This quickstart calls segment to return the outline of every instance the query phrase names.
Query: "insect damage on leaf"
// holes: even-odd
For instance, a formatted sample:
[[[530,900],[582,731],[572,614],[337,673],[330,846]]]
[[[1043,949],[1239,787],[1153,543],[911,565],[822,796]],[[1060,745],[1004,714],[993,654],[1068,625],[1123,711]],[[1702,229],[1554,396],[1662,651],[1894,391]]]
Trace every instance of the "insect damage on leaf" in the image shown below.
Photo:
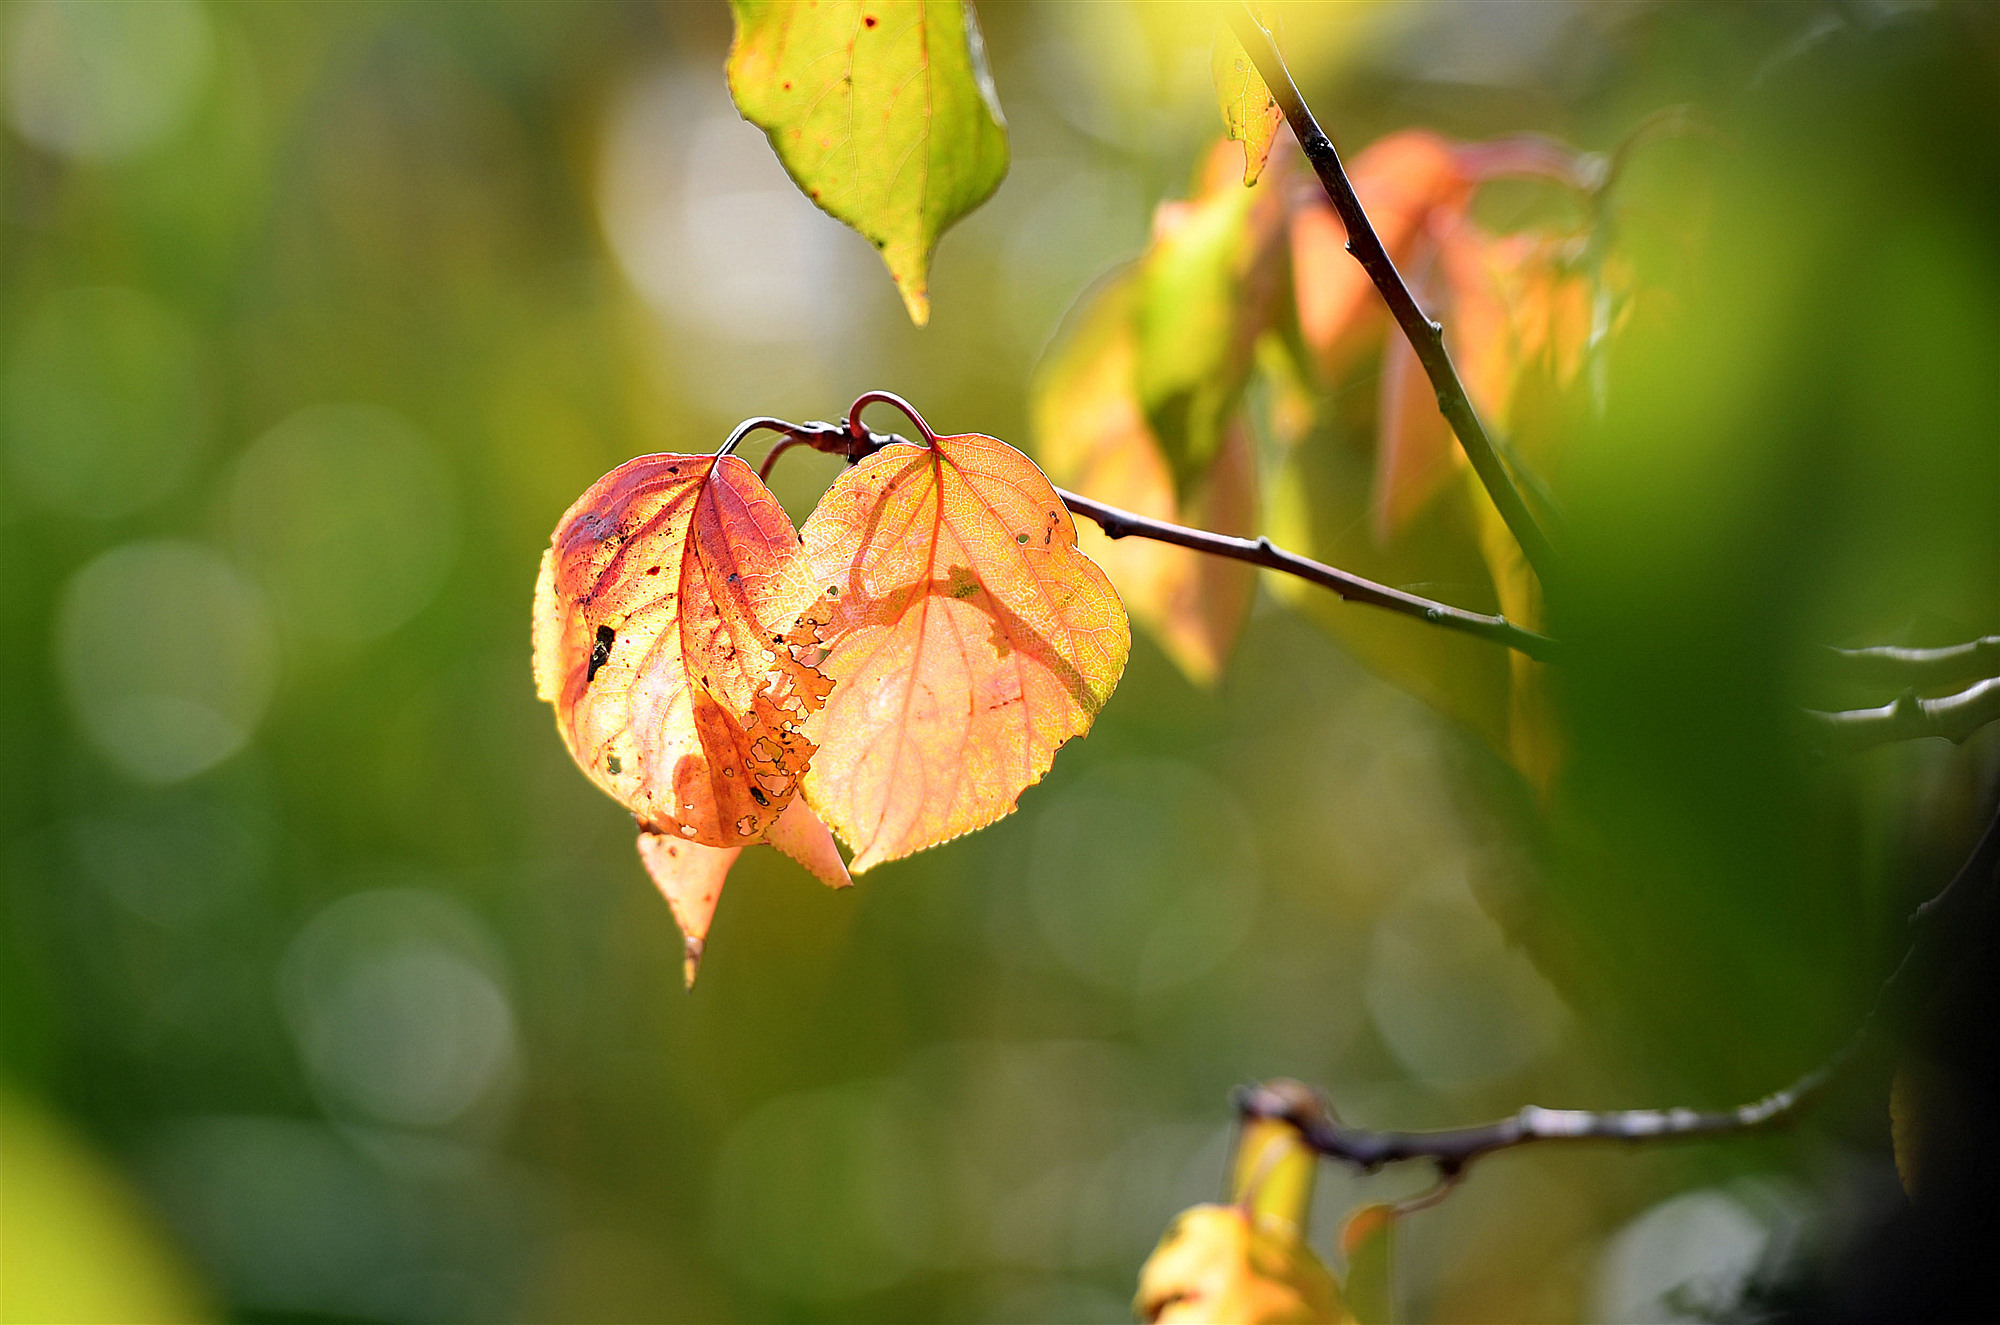
[[[599,480],[565,513],[544,556],[535,594],[534,665],[539,696],[555,706],[558,728],[580,768],[640,820],[640,855],[687,937],[687,976],[691,984],[723,880],[740,847],[769,840],[835,887],[849,881],[825,829],[795,795],[815,750],[801,724],[826,701],[832,682],[817,669],[824,611],[815,607],[802,545],[781,506],[745,464],[734,457],[655,455],[632,460]]]
[[[807,718],[804,731],[821,747],[804,784],[810,804],[855,849],[856,872],[969,832],[1010,812],[1020,792],[1043,776],[1060,744],[1086,731],[1123,673],[1130,632],[1122,606],[1102,572],[1077,550],[1075,529],[1054,490],[1028,457],[995,438],[967,434],[888,446],[843,473],[802,529],[815,579],[835,591],[823,670],[836,684],[824,708]]]
[[[1009,167],[1007,137],[972,5],[946,0],[822,0],[808,5],[787,0],[731,0],[736,28],[728,63],[729,86],[741,115],[762,129],[797,186],[819,207],[857,230],[879,250],[916,324],[928,321],[928,266],[941,233],[990,197]]]

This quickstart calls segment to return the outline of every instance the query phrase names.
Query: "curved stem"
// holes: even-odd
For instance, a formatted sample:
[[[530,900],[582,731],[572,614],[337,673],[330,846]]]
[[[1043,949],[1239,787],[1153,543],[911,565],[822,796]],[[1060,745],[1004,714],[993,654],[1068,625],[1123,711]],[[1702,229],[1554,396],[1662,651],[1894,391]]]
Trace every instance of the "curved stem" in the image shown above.
[[[1270,34],[1243,3],[1225,7],[1227,19],[1286,118],[1349,234],[1348,248],[1370,277],[1426,372],[1437,395],[1438,404],[1503,519],[1545,588],[1558,565],[1555,551],[1524,502],[1477,413],[1443,343],[1443,325],[1423,313],[1370,222],[1343,168],[1337,150],[1307,108]]]
[[[803,438],[787,434],[768,451],[758,470],[758,480],[768,483],[769,476],[778,458],[787,450],[795,446],[806,444]]]
[[[1966,643],[1936,648],[1889,646],[1826,650],[1844,679],[1862,683],[1926,688],[2000,676],[2000,635],[1989,635]]]
[[[759,430],[768,430],[788,434],[793,426],[784,420],[768,416],[756,416],[739,423],[714,454],[718,459],[731,454],[745,437]]]
[[[848,433],[857,441],[872,436],[861,422],[861,415],[866,406],[873,403],[888,404],[900,411],[913,423],[929,445],[935,445],[938,438],[911,404],[899,395],[884,390],[870,390],[858,397],[850,408],[848,416]]]

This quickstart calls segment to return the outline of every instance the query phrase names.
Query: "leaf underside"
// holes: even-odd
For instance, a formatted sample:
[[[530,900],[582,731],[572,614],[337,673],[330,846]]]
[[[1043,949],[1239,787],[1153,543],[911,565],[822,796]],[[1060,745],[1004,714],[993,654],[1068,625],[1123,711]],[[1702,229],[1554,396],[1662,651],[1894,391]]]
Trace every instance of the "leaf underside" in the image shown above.
[[[790,176],[813,203],[865,236],[880,252],[916,324],[929,320],[928,267],[941,233],[988,198],[1006,173],[1010,150],[971,4],[931,0],[731,0],[737,29],[728,62],[728,82],[740,114],[765,131]]]

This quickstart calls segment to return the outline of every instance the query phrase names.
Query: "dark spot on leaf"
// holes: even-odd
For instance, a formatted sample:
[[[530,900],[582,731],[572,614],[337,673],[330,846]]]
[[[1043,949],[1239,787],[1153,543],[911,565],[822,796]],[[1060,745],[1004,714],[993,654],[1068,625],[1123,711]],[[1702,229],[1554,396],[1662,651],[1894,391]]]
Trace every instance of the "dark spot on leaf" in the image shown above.
[[[622,771],[622,763],[620,757],[614,754],[607,756],[606,764],[607,772],[612,775],[619,775]]]
[[[872,28],[876,26],[878,21],[876,17],[872,15],[864,16],[864,22],[867,27]]]
[[[753,799],[761,806],[769,806],[769,800],[767,796],[760,788],[753,784],[749,787]]]
[[[661,569],[659,566],[653,566],[647,570],[646,574],[650,576],[659,574]]]
[[[588,664],[586,676],[586,686],[592,682],[597,672],[606,662],[616,637],[614,629],[607,625],[600,625],[596,631],[595,640]]]
[[[1027,544],[1030,536],[1024,532],[1017,535],[1016,540],[1018,544]]]
[[[790,81],[788,80],[782,83],[782,90],[789,91],[792,85]]]
[[[732,572],[727,578],[726,583],[737,583],[740,579],[740,573]]]

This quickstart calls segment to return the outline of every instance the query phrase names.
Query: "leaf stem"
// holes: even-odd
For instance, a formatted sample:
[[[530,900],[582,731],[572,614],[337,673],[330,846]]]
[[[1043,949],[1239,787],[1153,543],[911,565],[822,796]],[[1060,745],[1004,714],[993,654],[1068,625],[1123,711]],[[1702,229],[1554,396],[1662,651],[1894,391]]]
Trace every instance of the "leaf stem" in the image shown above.
[[[1289,574],[1335,592],[1345,600],[1374,606],[1503,646],[1542,662],[1555,661],[1561,648],[1556,640],[1515,624],[1503,616],[1478,613],[1396,589],[1277,547],[1267,538],[1240,538],[1158,520],[1057,488],[1058,495],[1072,513],[1094,521],[1112,538],[1139,537],[1159,541]],[[871,403],[889,403],[906,413],[930,437],[934,437],[910,405],[890,392],[865,393],[850,410],[846,429],[820,422],[782,425],[787,440],[773,448],[773,456],[787,444],[800,444],[855,460],[903,437],[869,431],[858,420],[863,407]]]
[[[1238,1089],[1235,1105],[1242,1119],[1277,1118],[1290,1122],[1320,1154],[1371,1172],[1387,1164],[1413,1160],[1432,1161],[1445,1179],[1456,1179],[1471,1162],[1496,1151],[1542,1142],[1617,1141],[1636,1143],[1752,1132],[1788,1124],[1816,1100],[1859,1055],[1872,1036],[1884,1006],[1915,966],[1928,936],[1939,931],[1942,916],[1983,885],[1990,886],[2000,861],[2000,804],[1968,859],[1948,884],[1911,914],[1911,941],[1853,1033],[1830,1057],[1783,1089],[1737,1108],[1714,1111],[1687,1109],[1597,1111],[1549,1109],[1530,1105],[1505,1118],[1472,1127],[1416,1132],[1373,1131],[1339,1124],[1316,1096],[1302,1097],[1295,1082],[1277,1082]]]
[[[1436,392],[1438,403],[1502,518],[1545,587],[1558,565],[1555,550],[1527,507],[1469,397],[1443,341],[1443,326],[1420,308],[1373,227],[1344,170],[1337,151],[1306,106],[1273,39],[1245,3],[1224,7],[1228,20],[1286,118],[1349,234],[1347,247],[1371,279],[1415,353]]]
[[[1969,642],[1937,648],[1918,648],[1891,646],[1826,650],[1843,679],[1865,684],[1878,684],[1926,688],[2000,676],[2000,635],[1989,635]]]

